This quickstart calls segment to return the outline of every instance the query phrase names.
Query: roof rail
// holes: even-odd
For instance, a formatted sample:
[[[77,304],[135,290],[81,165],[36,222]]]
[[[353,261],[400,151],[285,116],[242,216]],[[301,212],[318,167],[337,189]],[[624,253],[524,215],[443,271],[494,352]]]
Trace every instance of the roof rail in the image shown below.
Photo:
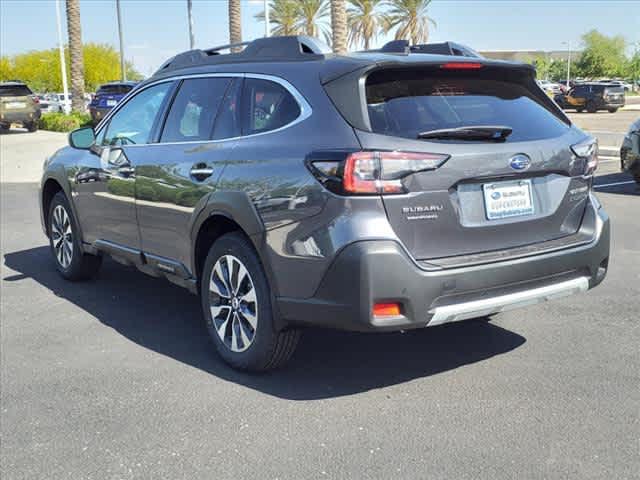
[[[425,54],[433,54],[481,58],[483,57],[471,48],[464,45],[449,41],[440,43],[420,44],[411,46],[407,40],[395,40],[389,42],[377,51],[381,53],[394,53],[407,55],[412,53]]]
[[[234,63],[252,61],[287,61],[321,59],[332,51],[328,46],[316,38],[301,35],[299,36],[288,36],[259,38],[252,41],[214,47],[204,50],[197,49],[184,52],[177,55],[165,62],[156,73],[205,64]],[[224,50],[232,50],[230,54],[220,54]],[[244,47],[239,53],[232,51]]]

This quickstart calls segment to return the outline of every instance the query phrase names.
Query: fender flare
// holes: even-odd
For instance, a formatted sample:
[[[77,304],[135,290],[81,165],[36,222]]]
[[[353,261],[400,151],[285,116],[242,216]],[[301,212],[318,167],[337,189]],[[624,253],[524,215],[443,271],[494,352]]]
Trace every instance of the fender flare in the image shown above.
[[[211,217],[217,215],[225,217],[238,225],[251,241],[261,261],[274,296],[277,296],[278,286],[267,255],[266,230],[261,218],[253,203],[245,191],[219,191],[210,194],[204,207],[193,217],[190,225],[191,239],[191,272],[197,272],[195,251],[198,235],[203,224]]]
[[[52,180],[59,184],[66,197],[69,204],[74,221],[79,232],[83,248],[85,247],[81,223],[80,223],[75,204],[73,200],[72,189],[65,167],[62,165],[56,165],[55,168],[49,168],[43,176],[38,193],[38,201],[42,215],[43,225],[46,231],[48,231],[47,219],[49,213],[44,211],[44,187],[48,180]]]

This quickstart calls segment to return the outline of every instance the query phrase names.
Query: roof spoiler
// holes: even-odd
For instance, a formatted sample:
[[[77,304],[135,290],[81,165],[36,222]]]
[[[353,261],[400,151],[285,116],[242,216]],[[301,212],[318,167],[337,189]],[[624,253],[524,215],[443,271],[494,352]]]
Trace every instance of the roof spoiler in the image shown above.
[[[484,58],[480,54],[469,47],[461,44],[449,41],[446,42],[412,45],[406,40],[395,40],[387,43],[379,50],[372,50],[382,53],[390,53],[407,55],[412,54],[432,54],[478,58]]]
[[[327,45],[316,38],[300,35],[298,36],[268,37],[240,43],[223,45],[203,50],[197,49],[184,52],[173,57],[163,64],[156,73],[194,66],[206,63],[209,64],[239,62],[252,60],[271,61],[281,60],[286,61],[321,59],[332,52]],[[226,49],[233,53],[222,54]],[[243,51],[234,52],[239,49]]]

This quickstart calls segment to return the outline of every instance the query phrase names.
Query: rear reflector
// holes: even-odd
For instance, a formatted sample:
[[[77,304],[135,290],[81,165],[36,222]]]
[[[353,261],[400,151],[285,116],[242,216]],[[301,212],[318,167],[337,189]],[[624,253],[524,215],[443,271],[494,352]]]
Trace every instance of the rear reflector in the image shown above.
[[[401,316],[401,311],[400,304],[396,303],[376,303],[373,307],[373,316],[378,317]]]
[[[474,70],[481,69],[483,65],[481,63],[465,62],[449,62],[441,65],[440,69],[461,70]]]

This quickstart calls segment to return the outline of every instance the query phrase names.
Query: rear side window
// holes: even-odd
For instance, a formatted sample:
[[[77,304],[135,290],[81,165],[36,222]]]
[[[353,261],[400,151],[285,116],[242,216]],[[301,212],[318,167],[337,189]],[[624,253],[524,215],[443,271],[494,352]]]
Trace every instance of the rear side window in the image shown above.
[[[32,94],[31,90],[27,86],[23,85],[6,85],[4,86],[0,86],[0,97],[11,96],[27,96]]]
[[[224,97],[230,82],[229,78],[199,78],[184,80],[172,104],[166,120],[160,142],[201,141],[210,139],[218,109]]]
[[[300,114],[300,107],[291,93],[278,83],[260,79],[247,78],[244,82],[243,93],[243,123],[242,128],[244,136],[274,130],[293,122]]]
[[[524,141],[550,138],[560,136],[570,127],[524,86],[518,83],[498,78],[494,79],[487,75],[480,76],[475,73],[448,72],[444,73],[414,69],[412,70],[375,72],[366,79],[366,95],[369,118],[372,130],[377,133],[416,139],[420,133],[434,130],[484,125],[510,127],[513,131],[507,141]]]
[[[100,87],[96,94],[97,95],[123,95],[129,92],[134,87],[127,85],[105,85]]]

